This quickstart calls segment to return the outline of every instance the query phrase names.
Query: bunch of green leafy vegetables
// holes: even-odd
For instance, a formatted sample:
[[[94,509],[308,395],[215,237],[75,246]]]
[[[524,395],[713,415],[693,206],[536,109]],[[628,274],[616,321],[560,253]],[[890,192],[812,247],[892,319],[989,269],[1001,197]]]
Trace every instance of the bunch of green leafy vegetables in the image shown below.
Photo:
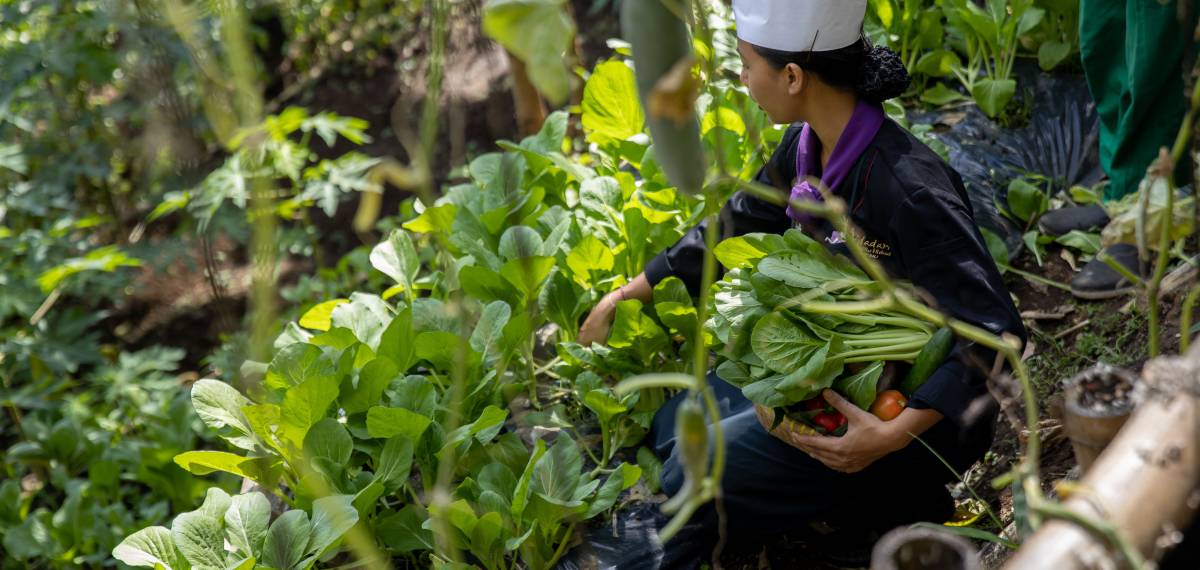
[[[766,407],[784,408],[819,395],[822,389],[833,387],[861,408],[868,409],[876,396],[877,385],[887,361],[913,361],[931,337],[934,328],[922,321],[893,311],[847,312],[811,310],[808,303],[832,304],[860,302],[872,288],[872,281],[848,259],[828,253],[825,247],[796,229],[782,234],[749,234],[720,242],[715,252],[718,260],[730,271],[715,285],[714,308],[707,327],[722,346],[723,362],[717,367],[718,376],[740,388],[749,400]],[[867,364],[856,372],[848,370],[855,363]]]

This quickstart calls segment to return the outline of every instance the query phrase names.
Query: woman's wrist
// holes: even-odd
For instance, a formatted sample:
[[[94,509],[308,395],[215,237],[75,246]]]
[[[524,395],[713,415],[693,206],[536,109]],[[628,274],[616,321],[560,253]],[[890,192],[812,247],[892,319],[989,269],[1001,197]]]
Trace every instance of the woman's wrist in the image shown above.
[[[927,409],[905,408],[898,417],[890,421],[881,422],[881,432],[879,436],[891,452],[898,451],[910,444],[915,437],[920,435],[941,419],[942,415],[935,410]]]

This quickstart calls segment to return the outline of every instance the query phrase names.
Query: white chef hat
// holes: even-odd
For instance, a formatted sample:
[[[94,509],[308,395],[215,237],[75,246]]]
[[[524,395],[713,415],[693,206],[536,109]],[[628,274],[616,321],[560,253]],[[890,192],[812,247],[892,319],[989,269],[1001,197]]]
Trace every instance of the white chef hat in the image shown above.
[[[867,0],[732,0],[738,38],[760,47],[788,52],[821,51],[831,51],[849,46],[860,38]]]

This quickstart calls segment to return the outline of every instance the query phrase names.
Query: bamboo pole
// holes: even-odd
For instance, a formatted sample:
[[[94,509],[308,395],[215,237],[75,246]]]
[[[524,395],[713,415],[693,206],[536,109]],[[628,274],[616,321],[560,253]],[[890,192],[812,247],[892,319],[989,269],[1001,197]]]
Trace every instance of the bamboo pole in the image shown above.
[[[981,568],[977,553],[971,543],[965,539],[947,532],[928,528],[916,528],[902,527],[890,531],[878,541],[873,549],[870,570],[977,570]]]
[[[1109,522],[1148,560],[1159,559],[1193,517],[1200,502],[1200,349],[1198,345],[1184,357],[1160,358],[1149,362],[1144,369],[1142,386],[1138,391],[1138,405],[1132,416],[1063,505],[1069,515],[1079,515]],[[1090,533],[1081,526],[1060,518],[1043,524],[1004,567],[1008,570],[1111,568],[1125,567],[1119,554],[1110,551],[1102,538]]]

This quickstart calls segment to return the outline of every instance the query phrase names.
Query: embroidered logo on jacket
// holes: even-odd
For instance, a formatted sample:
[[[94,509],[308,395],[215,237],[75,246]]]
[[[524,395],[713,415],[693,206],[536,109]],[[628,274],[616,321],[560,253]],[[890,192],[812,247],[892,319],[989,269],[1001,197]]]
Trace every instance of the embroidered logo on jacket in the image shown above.
[[[861,233],[856,233],[853,237],[873,258],[877,259],[882,256],[889,257],[892,255],[890,245],[885,242],[873,239],[865,239]],[[841,233],[837,231],[834,231],[824,240],[831,245],[836,245],[844,243],[845,241]]]

